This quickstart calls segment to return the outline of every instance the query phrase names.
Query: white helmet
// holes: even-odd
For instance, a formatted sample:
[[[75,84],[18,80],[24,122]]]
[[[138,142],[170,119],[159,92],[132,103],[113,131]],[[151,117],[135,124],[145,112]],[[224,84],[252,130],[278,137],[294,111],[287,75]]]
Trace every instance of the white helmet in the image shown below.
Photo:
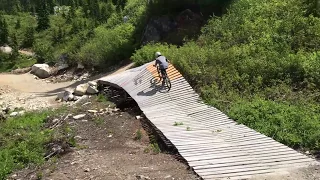
[[[156,59],[157,58],[162,55],[161,54],[160,52],[156,52],[155,55]]]

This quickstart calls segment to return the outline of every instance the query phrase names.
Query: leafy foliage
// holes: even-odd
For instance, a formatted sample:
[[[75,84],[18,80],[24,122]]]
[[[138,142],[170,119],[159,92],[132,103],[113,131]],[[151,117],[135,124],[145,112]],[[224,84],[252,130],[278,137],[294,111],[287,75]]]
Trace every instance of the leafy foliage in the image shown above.
[[[44,159],[45,150],[44,145],[50,140],[50,136],[51,132],[47,130],[43,130],[42,127],[48,114],[48,112],[38,114],[36,113],[29,113],[23,116],[16,118],[12,118],[8,120],[1,124],[0,135],[0,146],[1,144],[0,153],[0,179],[5,179],[5,177],[15,169],[21,168],[30,163],[35,164],[43,163]]]
[[[80,57],[85,64],[92,65],[97,65],[101,64],[108,65],[115,64],[117,61],[129,56],[133,50],[133,41],[132,34],[134,31],[134,27],[130,24],[125,24],[117,26],[113,29],[106,29],[103,27],[98,27],[95,31],[95,37],[84,46],[81,50]]]
[[[232,118],[236,119],[240,123],[245,124],[254,129],[258,130],[262,133],[273,138],[278,141],[288,145],[292,147],[299,148],[320,149],[320,130],[319,132],[320,124],[320,119],[319,115],[320,107],[317,105],[311,105],[307,106],[299,105],[292,105],[285,103],[279,103],[256,98],[249,102],[239,102],[233,105],[229,113]]]
[[[139,65],[152,60],[154,52],[160,51],[169,58],[195,88],[199,91],[206,102],[217,107],[232,117],[249,126],[294,148],[304,148],[316,150],[320,150],[319,143],[320,136],[317,129],[320,123],[317,116],[319,97],[319,63],[320,19],[312,14],[308,13],[309,4],[302,0],[286,0],[282,1],[276,0],[239,0],[232,3],[226,14],[220,17],[213,16],[202,30],[202,35],[195,41],[188,42],[179,48],[164,44],[149,44],[136,51],[131,59]]]

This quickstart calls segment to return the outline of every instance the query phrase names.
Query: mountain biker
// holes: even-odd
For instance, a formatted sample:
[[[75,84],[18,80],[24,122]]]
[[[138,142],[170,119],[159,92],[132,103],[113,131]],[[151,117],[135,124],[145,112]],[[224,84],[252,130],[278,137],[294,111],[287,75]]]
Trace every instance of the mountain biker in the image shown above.
[[[155,55],[155,63],[154,67],[158,65],[159,65],[160,73],[161,71],[161,75],[163,78],[164,76],[163,81],[162,83],[166,82],[164,81],[165,79],[164,75],[166,74],[166,72],[167,68],[168,70],[169,62],[170,62],[165,56],[161,55],[161,53],[160,52],[156,52]]]

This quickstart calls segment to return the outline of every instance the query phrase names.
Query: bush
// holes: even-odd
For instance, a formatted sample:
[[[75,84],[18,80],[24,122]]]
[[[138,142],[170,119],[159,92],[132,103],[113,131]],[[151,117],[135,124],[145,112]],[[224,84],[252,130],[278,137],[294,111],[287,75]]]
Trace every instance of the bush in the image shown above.
[[[137,66],[142,65],[149,62],[153,61],[155,58],[155,54],[158,50],[159,51],[170,60],[171,58],[172,53],[176,50],[176,46],[164,44],[156,43],[158,44],[151,44],[144,46],[140,49],[135,52],[131,57],[131,60],[133,60]]]
[[[131,24],[127,23],[118,26],[113,29],[107,29],[101,26],[95,29],[95,37],[91,40],[84,46],[81,49],[79,55],[84,64],[92,66],[103,67],[107,66],[112,65],[130,56],[134,49],[134,43],[133,36],[134,28]]]
[[[52,64],[54,62],[53,53],[53,47],[51,42],[47,40],[41,39],[37,39],[34,44],[34,45],[33,49],[36,54],[37,61],[38,63],[42,63],[46,62]]]

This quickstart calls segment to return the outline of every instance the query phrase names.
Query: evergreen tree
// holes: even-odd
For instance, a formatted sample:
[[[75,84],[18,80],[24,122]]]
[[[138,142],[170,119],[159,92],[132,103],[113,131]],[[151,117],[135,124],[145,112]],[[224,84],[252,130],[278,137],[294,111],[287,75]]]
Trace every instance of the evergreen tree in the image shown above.
[[[44,30],[50,27],[49,20],[49,15],[48,8],[46,2],[44,2],[38,6],[37,11],[37,15],[38,15],[37,19],[38,23],[37,30],[40,31]]]
[[[12,41],[11,44],[12,49],[12,53],[10,57],[12,61],[14,61],[18,58],[19,54],[19,49],[17,39],[15,32],[12,36],[11,41]]]
[[[24,34],[24,38],[22,43],[22,47],[27,48],[32,47],[34,42],[34,38],[35,40],[34,35],[35,31],[33,27],[28,27],[25,32]]]
[[[8,43],[8,35],[9,35],[7,22],[6,21],[1,15],[0,18],[0,44],[3,44]]]
[[[21,27],[21,21],[22,20],[18,19],[15,26],[15,29],[20,29]]]

